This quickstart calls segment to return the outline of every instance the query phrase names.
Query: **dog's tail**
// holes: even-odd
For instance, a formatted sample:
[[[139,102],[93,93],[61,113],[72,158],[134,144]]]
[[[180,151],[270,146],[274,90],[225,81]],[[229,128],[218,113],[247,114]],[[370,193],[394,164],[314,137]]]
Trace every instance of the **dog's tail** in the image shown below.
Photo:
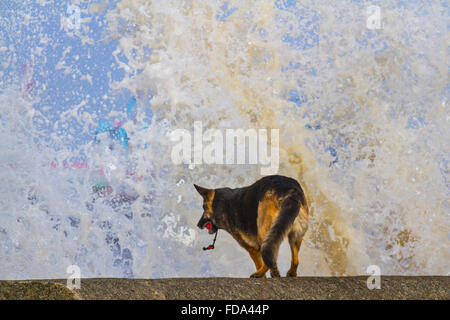
[[[271,269],[276,266],[276,258],[278,255],[278,251],[282,241],[299,213],[300,208],[303,207],[308,211],[305,198],[303,192],[300,190],[293,190],[284,200],[279,214],[270,228],[262,242],[261,249],[262,258],[265,264]]]

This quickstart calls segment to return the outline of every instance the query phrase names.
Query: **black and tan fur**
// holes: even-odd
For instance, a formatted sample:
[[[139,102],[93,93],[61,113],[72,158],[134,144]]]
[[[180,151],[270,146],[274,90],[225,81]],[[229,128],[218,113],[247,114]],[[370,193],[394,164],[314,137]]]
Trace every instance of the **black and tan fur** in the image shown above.
[[[209,221],[213,225],[208,232],[215,233],[219,229],[223,229],[230,233],[239,244],[248,251],[256,267],[256,271],[250,277],[264,277],[269,268],[272,277],[279,277],[280,275],[277,265],[278,250],[283,239],[287,236],[291,250],[292,260],[287,276],[297,276],[298,255],[303,237],[308,227],[308,208],[305,196],[301,187],[297,181],[291,178],[277,175],[265,177],[246,187],[233,189],[228,188],[208,189],[194,185],[204,200],[203,205],[204,212],[198,224],[199,228],[203,229]]]

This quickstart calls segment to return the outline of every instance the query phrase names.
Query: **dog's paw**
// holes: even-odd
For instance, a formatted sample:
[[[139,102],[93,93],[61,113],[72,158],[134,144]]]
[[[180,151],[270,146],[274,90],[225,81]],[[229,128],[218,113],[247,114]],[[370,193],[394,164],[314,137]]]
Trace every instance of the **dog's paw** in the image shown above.
[[[259,275],[259,274],[255,272],[255,274],[254,272],[251,276],[250,274],[250,278],[266,278],[266,277],[265,273],[264,275]]]
[[[286,275],[286,277],[297,277],[297,273],[296,272],[288,271]]]
[[[280,274],[278,269],[274,269],[270,271],[271,277],[274,278],[280,277]]]

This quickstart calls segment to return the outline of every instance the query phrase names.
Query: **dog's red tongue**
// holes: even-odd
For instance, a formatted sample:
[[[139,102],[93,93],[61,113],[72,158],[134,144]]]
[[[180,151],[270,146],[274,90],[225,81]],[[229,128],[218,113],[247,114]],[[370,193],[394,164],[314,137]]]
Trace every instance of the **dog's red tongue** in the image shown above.
[[[206,226],[205,226],[207,230],[210,230],[211,226],[211,223],[207,223]]]

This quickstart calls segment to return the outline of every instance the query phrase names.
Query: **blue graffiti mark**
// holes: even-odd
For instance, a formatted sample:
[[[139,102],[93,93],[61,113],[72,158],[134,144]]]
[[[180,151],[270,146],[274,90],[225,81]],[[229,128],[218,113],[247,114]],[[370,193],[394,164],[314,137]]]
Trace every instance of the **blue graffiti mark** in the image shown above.
[[[80,223],[81,222],[79,218],[70,216],[68,219],[70,220],[70,225],[75,228],[78,228]]]
[[[425,119],[419,115],[412,115],[414,116],[410,116],[407,121],[406,128],[411,129],[417,129],[426,124]]]
[[[312,130],[317,130],[321,129],[321,125],[320,124],[314,125],[312,126],[311,124],[307,124],[306,123],[305,128]]]
[[[111,130],[112,129],[112,125],[109,122],[105,121],[100,121],[98,125],[96,134],[99,133],[107,132]]]
[[[310,62],[306,62],[308,63],[302,65],[300,62],[289,61],[288,65],[282,66],[281,67],[281,72],[285,72],[293,70],[299,70],[306,74],[311,74],[309,75],[318,76],[316,68],[312,66]]]
[[[317,12],[308,8],[297,8],[294,1],[288,2],[284,1],[283,3],[274,4],[281,10],[293,13],[297,18],[297,29],[293,25],[289,25],[289,32],[282,36],[282,41],[288,43],[290,47],[299,50],[306,50],[314,47],[319,44],[319,16]],[[280,22],[287,23],[283,18],[279,17],[277,18]]]
[[[303,92],[299,92],[295,89],[291,89],[290,91],[289,89],[289,98],[288,100],[295,103],[298,106],[296,107],[301,107],[302,105],[308,101],[306,96],[305,96]]]
[[[238,8],[236,7],[229,7],[229,2],[227,1],[225,1],[221,7],[220,6],[221,12],[216,14],[216,19],[222,22],[225,22],[234,12],[238,10]]]
[[[108,231],[106,235],[106,236],[105,240],[108,245],[114,256],[119,256],[121,252],[121,247],[119,243],[119,239],[117,235],[109,231]]]
[[[338,153],[337,153],[336,149],[335,149],[332,147],[329,146],[325,148],[325,152],[329,152],[331,156],[335,158],[332,162],[329,163],[329,167],[331,167],[331,166],[339,161]]]
[[[118,130],[114,130],[111,132],[110,133],[113,139],[119,141],[119,142],[125,150],[128,146],[128,139],[127,134],[124,128],[119,128]]]
[[[119,238],[116,233],[110,232],[112,231],[107,231],[105,239],[106,243],[109,247],[115,257],[117,257],[113,263],[113,267],[120,267],[125,277],[133,277],[133,272],[132,268],[133,262],[133,257],[130,249],[126,248],[122,250],[119,242]],[[112,226],[108,223],[109,224],[109,228]]]
[[[308,32],[296,37],[293,37],[289,34],[285,34],[282,39],[283,42],[289,43],[290,46],[293,47],[298,50],[304,50],[312,48],[317,45],[319,41],[319,35],[312,32]]]
[[[296,7],[296,0],[276,0],[275,2],[275,6],[279,9],[281,10],[290,11],[291,9]]]
[[[301,63],[299,62],[297,62],[289,61],[289,64],[286,66],[282,66],[281,69],[282,72],[286,72],[286,71],[299,69],[301,67]]]
[[[113,127],[111,123],[106,121],[101,121],[98,125],[96,132],[96,134],[107,132],[109,133],[109,137],[114,140],[118,141],[123,148],[126,149],[128,148],[128,143],[129,137],[128,139],[127,133],[125,129],[120,127]],[[95,142],[98,143],[100,142],[96,135],[96,137],[94,139]],[[113,149],[113,146],[110,146],[111,149]]]
[[[126,106],[126,110],[127,118],[129,119],[133,119],[133,121],[136,117],[137,112],[136,103],[136,98],[134,97],[132,97]]]

